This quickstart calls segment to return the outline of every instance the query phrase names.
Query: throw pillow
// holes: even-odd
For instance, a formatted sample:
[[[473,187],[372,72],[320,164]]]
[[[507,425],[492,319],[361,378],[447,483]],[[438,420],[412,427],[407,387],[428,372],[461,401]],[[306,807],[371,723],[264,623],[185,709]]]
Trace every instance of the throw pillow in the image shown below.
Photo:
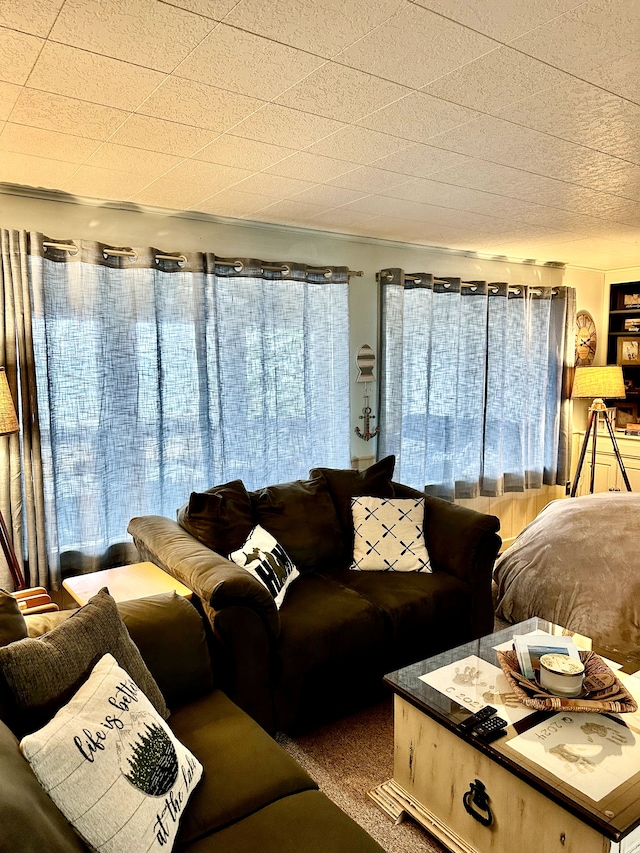
[[[307,480],[301,480],[271,486],[249,493],[257,523],[273,535],[286,551],[300,572],[324,569],[341,559],[340,525],[334,504],[323,476]]]
[[[246,569],[270,592],[274,599],[277,609],[281,608],[287,591],[292,582],[299,576],[298,570],[284,549],[270,533],[258,525],[253,530],[242,547],[229,555],[229,559]]]
[[[4,646],[17,640],[23,639],[28,636],[28,629],[17,600],[12,594],[3,589],[0,589],[0,646]]]
[[[363,571],[431,572],[430,559],[426,548],[424,534],[424,499],[390,499],[370,497],[352,499],[353,518],[355,533],[352,570]]]
[[[324,476],[336,509],[343,533],[345,561],[350,561],[353,551],[353,520],[351,508],[351,498],[362,496],[372,496],[390,498],[395,495],[392,480],[395,463],[395,456],[391,455],[377,462],[365,470],[320,468],[311,469],[309,477]]]
[[[225,555],[240,547],[256,523],[253,514],[251,500],[241,479],[217,486],[202,493],[192,492],[187,504],[177,511],[177,522],[192,535],[206,546],[220,554]]]
[[[129,674],[108,653],[95,666],[87,681],[44,728],[23,738],[20,747],[42,787],[87,844],[100,853],[144,853],[155,850],[171,850],[186,803],[202,775],[202,765],[176,738]]]
[[[105,587],[83,607],[44,636],[36,638],[25,638],[0,649],[0,672],[4,681],[2,694],[9,694],[13,707],[9,723],[11,728],[21,735],[41,727],[64,705],[86,679],[98,660],[106,653],[111,653],[122,667],[130,674],[162,716],[168,718],[169,712],[163,697],[120,617],[115,601]]]

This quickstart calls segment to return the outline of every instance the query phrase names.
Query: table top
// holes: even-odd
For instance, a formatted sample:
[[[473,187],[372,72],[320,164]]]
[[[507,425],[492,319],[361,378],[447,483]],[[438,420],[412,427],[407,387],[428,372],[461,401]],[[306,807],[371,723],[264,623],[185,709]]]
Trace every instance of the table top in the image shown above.
[[[115,601],[126,601],[173,591],[189,599],[192,595],[192,591],[153,563],[149,562],[141,562],[68,578],[63,581],[63,586],[79,605],[84,605],[94,595],[106,586]]]
[[[612,840],[618,841],[640,824],[640,711],[633,714],[592,714],[534,711],[518,702],[499,667],[495,646],[507,648],[515,635],[536,632],[571,635],[579,648],[592,649],[616,667],[616,673],[621,679],[640,670],[640,659],[619,656],[610,649],[601,650],[587,638],[568,631],[545,620],[534,618],[388,674],[384,680],[394,692],[437,721]],[[472,712],[488,704],[497,707],[498,715],[509,720],[506,736],[486,745],[457,727]],[[499,668],[497,673],[485,664]]]

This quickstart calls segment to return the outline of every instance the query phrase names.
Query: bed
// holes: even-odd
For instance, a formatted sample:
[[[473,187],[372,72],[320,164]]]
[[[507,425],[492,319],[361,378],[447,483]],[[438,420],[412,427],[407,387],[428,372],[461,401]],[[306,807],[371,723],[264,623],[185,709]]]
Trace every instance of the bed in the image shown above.
[[[496,587],[496,615],[510,624],[538,616],[590,637],[602,646],[616,649],[628,655],[640,656],[640,494],[615,492],[590,495],[553,501],[521,532],[510,547],[496,561],[494,576]]]

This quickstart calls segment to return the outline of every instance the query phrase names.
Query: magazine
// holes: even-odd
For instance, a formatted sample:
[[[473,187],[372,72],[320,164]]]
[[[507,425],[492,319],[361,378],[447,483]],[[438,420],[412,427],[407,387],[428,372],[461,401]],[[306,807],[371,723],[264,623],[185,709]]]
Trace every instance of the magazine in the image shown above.
[[[513,641],[522,674],[531,680],[535,680],[535,672],[540,666],[539,661],[541,656],[548,653],[555,653],[564,654],[580,660],[579,652],[571,637],[562,635],[555,636],[544,633],[537,634],[515,635]]]

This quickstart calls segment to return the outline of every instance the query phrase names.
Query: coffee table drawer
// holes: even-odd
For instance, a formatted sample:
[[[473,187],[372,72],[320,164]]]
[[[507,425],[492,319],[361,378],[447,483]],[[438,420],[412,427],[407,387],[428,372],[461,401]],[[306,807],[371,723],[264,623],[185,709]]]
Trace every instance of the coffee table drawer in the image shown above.
[[[396,788],[395,797],[408,796],[406,811],[457,853],[531,853],[610,853],[627,848],[609,840],[479,751],[396,694],[395,714],[394,779],[390,784]],[[485,785],[493,818],[491,826],[485,826],[468,813],[462,799],[476,779]]]

